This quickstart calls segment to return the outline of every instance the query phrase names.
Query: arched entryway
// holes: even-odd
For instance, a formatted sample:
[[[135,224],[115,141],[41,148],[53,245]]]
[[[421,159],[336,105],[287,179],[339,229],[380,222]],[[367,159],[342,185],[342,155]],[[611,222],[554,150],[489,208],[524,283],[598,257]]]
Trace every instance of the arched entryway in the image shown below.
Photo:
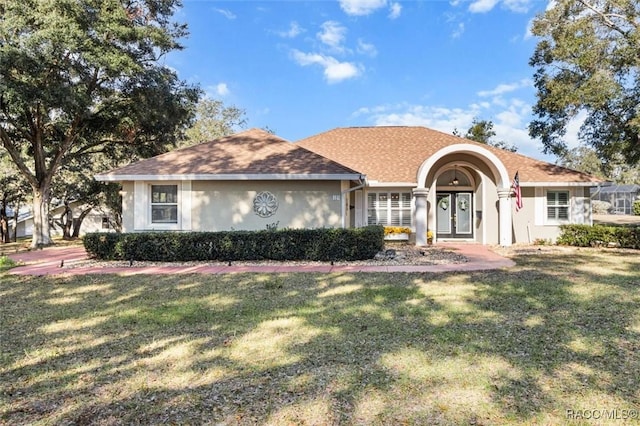
[[[477,187],[473,169],[465,165],[455,163],[447,166],[436,175],[436,190],[435,205],[431,208],[435,210],[434,219],[435,224],[430,228],[434,231],[436,240],[457,240],[474,241],[476,236],[475,215],[474,207],[476,199],[475,194]]]
[[[512,239],[509,176],[503,163],[488,149],[472,144],[455,144],[442,149],[424,161],[419,170],[417,178],[418,187],[414,190],[416,245],[426,245],[427,230],[436,231],[436,239],[449,239],[475,241],[483,243],[498,243],[504,246],[511,246]]]

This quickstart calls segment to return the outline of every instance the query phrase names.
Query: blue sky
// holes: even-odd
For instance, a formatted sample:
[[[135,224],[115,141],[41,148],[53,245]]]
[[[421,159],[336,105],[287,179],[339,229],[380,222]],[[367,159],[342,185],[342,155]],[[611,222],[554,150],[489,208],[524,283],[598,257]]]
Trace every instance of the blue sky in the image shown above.
[[[188,23],[190,32],[183,51],[170,54],[165,63],[176,69],[182,79],[200,84],[210,97],[245,110],[250,127],[268,127],[284,138],[293,141],[337,127],[387,125],[421,125],[450,133],[456,128],[465,132],[474,118],[494,121],[497,138],[518,146],[520,153],[551,162],[556,158],[542,155],[541,143],[528,138],[527,127],[536,98],[532,81],[533,69],[527,64],[537,41],[528,31],[532,18],[547,7],[547,2],[526,0],[428,1],[353,0],[285,1],[230,1],[184,0],[184,7],[176,13],[178,20]],[[567,137],[570,147],[576,144],[575,132],[570,131]]]

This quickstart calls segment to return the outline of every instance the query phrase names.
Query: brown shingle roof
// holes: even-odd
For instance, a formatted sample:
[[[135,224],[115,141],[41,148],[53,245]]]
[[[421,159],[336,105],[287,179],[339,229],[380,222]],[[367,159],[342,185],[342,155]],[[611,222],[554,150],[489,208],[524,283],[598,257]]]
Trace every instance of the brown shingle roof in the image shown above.
[[[176,150],[151,158],[139,161],[98,176],[103,180],[111,180],[116,177],[130,176],[187,175],[259,175],[278,174],[321,175],[360,174],[351,169],[260,129],[252,129],[212,141]]]
[[[424,161],[439,150],[453,144],[474,144],[484,147],[496,155],[504,164],[511,178],[519,171],[520,182],[550,182],[567,183],[590,182],[597,183],[601,180],[587,174],[569,169],[466,139],[423,127],[380,126],[371,127],[338,128],[298,141],[296,144],[366,174],[368,179],[381,182],[406,182],[416,183],[419,168]]]

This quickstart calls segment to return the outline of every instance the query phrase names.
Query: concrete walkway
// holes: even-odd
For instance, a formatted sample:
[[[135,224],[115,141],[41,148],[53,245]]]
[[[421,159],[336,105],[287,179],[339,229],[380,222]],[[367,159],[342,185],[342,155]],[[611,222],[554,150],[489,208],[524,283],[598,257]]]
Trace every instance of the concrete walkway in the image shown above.
[[[217,265],[165,266],[137,266],[135,262],[132,267],[84,266],[70,267],[75,263],[89,258],[82,246],[66,247],[51,247],[46,249],[8,255],[8,257],[23,265],[9,270],[8,273],[16,275],[63,275],[67,276],[91,274],[117,274],[126,276],[144,274],[185,274],[190,273],[217,274],[250,272],[255,273],[328,273],[353,272],[430,272],[473,271],[495,269],[515,266],[514,262],[493,252],[486,246],[478,244],[463,244],[441,243],[437,247],[449,249],[466,257],[469,262],[458,264],[424,265],[337,265],[323,264],[301,265],[233,265],[229,266],[224,264]]]

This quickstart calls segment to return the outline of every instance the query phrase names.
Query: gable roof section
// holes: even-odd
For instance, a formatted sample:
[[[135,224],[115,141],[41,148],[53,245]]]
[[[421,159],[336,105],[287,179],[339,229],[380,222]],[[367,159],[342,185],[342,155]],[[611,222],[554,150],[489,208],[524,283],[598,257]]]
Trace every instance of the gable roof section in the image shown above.
[[[416,183],[419,168],[427,159],[441,149],[454,144],[474,144],[485,148],[494,154],[502,161],[512,178],[518,170],[521,185],[534,184],[584,184],[601,182],[598,178],[576,171],[466,139],[423,127],[401,126],[382,126],[378,127],[364,127],[338,128],[300,140],[296,144],[366,174],[369,181],[401,183]]]
[[[256,180],[277,179],[326,180],[342,180],[359,179],[362,174],[340,164],[260,129],[253,129],[193,146],[179,149],[125,166],[96,176],[96,180],[109,181],[150,180],[207,180],[250,179]]]

